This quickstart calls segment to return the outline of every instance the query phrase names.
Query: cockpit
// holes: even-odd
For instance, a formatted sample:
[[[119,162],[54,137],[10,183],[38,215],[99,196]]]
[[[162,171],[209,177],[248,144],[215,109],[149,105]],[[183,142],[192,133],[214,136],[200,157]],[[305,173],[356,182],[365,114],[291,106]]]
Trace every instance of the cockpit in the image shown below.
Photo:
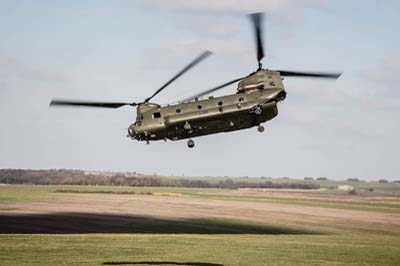
[[[138,112],[136,118],[136,120],[134,124],[136,126],[141,126],[143,120],[143,116],[142,114]]]

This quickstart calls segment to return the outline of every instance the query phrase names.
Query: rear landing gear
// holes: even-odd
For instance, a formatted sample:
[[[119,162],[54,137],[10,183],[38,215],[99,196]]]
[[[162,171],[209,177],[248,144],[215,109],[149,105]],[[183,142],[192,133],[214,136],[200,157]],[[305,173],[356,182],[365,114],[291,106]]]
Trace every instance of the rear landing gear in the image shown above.
[[[264,126],[260,125],[259,125],[257,129],[259,131],[257,132],[263,133],[265,130]]]
[[[189,139],[187,143],[187,144],[189,148],[193,148],[195,145],[194,141],[191,139]]]

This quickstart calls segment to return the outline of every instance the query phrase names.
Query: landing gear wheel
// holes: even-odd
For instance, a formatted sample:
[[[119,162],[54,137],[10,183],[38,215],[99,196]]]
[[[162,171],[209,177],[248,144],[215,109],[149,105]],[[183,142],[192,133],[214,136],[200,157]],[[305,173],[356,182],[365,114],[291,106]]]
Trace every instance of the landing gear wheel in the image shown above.
[[[259,125],[257,129],[259,131],[257,132],[263,133],[265,130],[264,126],[260,125]]]
[[[187,144],[189,148],[193,148],[195,145],[194,141],[191,139],[189,139],[187,143]]]
[[[254,111],[255,114],[257,115],[261,115],[262,111],[261,107],[258,106]]]

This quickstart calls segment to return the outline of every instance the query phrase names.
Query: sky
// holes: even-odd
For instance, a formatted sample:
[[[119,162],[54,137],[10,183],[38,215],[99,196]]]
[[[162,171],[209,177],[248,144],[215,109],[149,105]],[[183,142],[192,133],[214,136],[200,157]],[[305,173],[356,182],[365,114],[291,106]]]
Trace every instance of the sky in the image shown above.
[[[400,66],[399,1],[257,0],[95,0],[48,1],[0,0],[0,168],[25,168],[42,169],[65,168],[95,170],[131,171],[169,175],[213,176],[328,177],[333,179],[356,178],[371,180],[383,178],[395,180],[400,178],[399,150],[400,122]],[[53,97],[86,100],[113,101],[140,101],[149,96],[190,61],[207,48],[215,53],[158,95],[153,101],[162,104],[172,103],[201,91],[252,72],[257,68],[253,30],[246,14],[253,12],[266,12],[265,33],[266,58],[262,61],[265,68],[310,71],[340,71],[344,74],[336,82],[313,79],[285,78],[285,87],[288,94],[286,100],[279,105],[279,116],[265,124],[266,130],[263,134],[257,133],[257,128],[196,138],[194,149],[187,149],[186,141],[153,142],[149,145],[126,138],[128,126],[135,121],[136,109],[129,107],[112,110],[80,108],[48,108],[49,103]],[[235,93],[236,87],[232,85],[214,95]]]

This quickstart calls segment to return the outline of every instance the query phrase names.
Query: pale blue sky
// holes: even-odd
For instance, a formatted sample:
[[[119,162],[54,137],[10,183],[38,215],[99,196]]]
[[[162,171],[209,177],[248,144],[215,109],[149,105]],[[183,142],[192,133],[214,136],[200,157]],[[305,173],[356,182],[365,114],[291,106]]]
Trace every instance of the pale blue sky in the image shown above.
[[[398,33],[400,5],[399,1],[386,1],[250,0],[246,1],[224,0],[216,1],[206,0],[26,1],[13,1],[1,0],[0,8],[0,168],[71,168],[113,170],[128,170],[148,173],[157,172],[163,174],[255,176],[325,176],[333,178],[357,177],[367,179],[387,178],[392,179],[400,178],[399,150],[400,78],[400,38]],[[191,60],[207,48],[216,53],[176,82],[153,100],[159,103],[169,103],[253,71],[256,67],[252,29],[244,13],[265,11],[269,14],[266,26],[266,67],[293,70],[344,71],[343,76],[336,82],[288,78],[284,81],[289,95],[279,108],[280,116],[266,124],[267,131],[260,135],[255,128],[238,132],[196,138],[196,148],[190,151],[186,146],[186,141],[145,144],[126,139],[126,128],[134,121],[136,110],[131,108],[108,110],[48,108],[49,101],[54,97],[96,100],[141,101],[148,96]],[[218,93],[233,93],[236,86],[232,86]]]

